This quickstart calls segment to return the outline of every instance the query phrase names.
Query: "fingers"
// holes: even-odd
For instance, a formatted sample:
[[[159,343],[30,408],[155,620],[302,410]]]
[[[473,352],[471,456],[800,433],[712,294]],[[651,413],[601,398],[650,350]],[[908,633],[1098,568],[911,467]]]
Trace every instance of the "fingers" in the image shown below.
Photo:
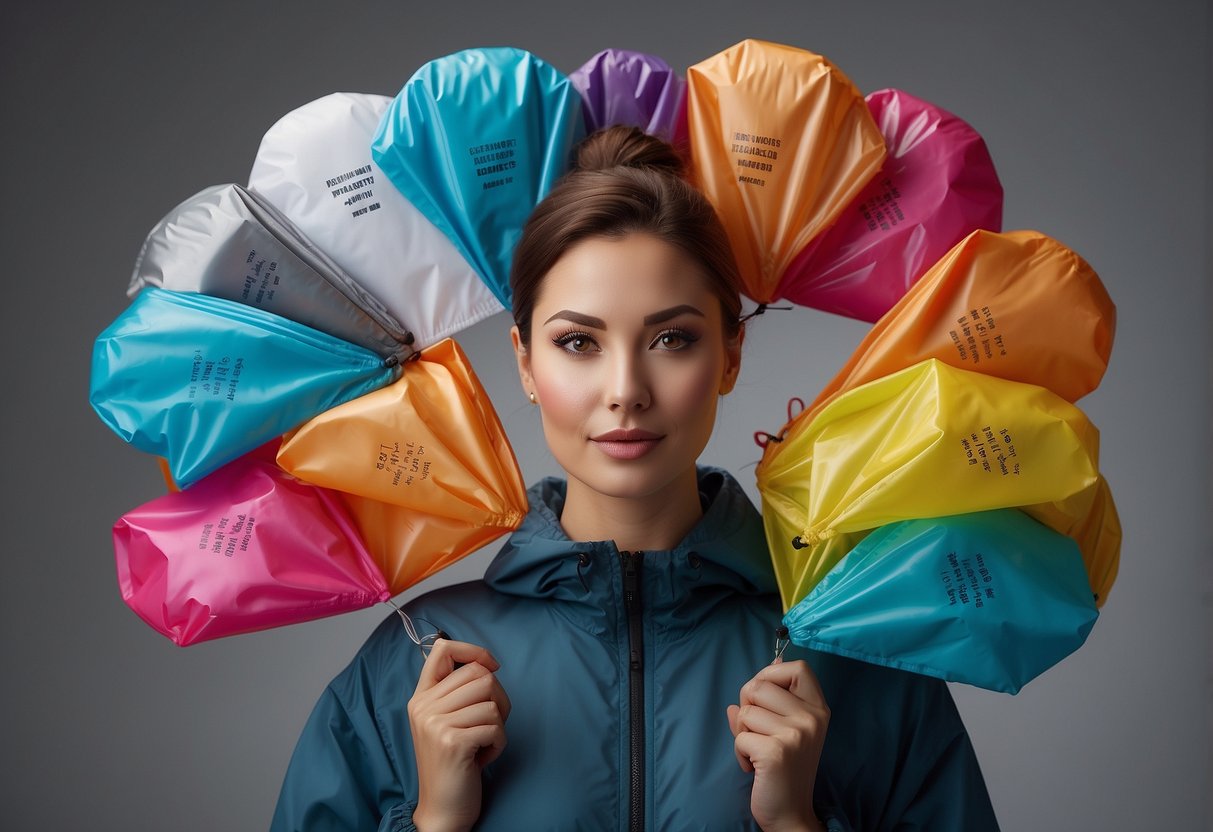
[[[420,684],[414,697],[429,701],[440,701],[444,703],[443,711],[451,712],[480,701],[494,701],[502,714],[503,718],[508,717],[511,707],[509,699],[495,675],[479,664],[472,663],[458,669],[428,690],[421,690]]]
[[[498,758],[503,752],[506,746],[506,734],[503,726],[499,724],[487,725],[469,729],[470,735],[477,745],[478,749],[475,755],[475,762],[482,768]]]
[[[740,724],[739,715],[740,709],[738,705],[730,705],[727,709],[727,715],[731,732],[735,738],[734,751],[739,764],[743,772],[749,773],[754,770],[749,758],[749,755],[744,753],[738,745],[736,739],[740,733],[744,732],[744,727]]]
[[[439,713],[451,714],[473,705],[491,702],[503,722],[507,718],[512,707],[509,699],[493,672],[501,666],[486,649],[475,645],[441,639],[436,642],[423,668],[410,706],[432,709]]]
[[[462,767],[473,761],[481,768],[499,757],[506,745],[504,723],[511,709],[509,699],[493,672],[500,665],[489,653],[478,646],[457,642],[439,641],[429,656],[414,694],[407,707],[419,768],[424,760],[427,773],[439,773],[445,782],[467,770]]]
[[[729,725],[735,739],[734,750],[743,771],[753,771],[757,760],[769,760],[794,749],[820,742],[828,727],[830,712],[818,683],[807,662],[775,663],[764,668],[741,688],[738,705],[731,705],[727,710]]]
[[[483,666],[491,672],[498,670],[500,665],[487,649],[476,645],[444,639],[438,639],[434,643],[424,664],[418,682],[418,690],[426,690],[434,686],[450,675],[456,670],[456,664],[467,665],[473,663]]]
[[[742,689],[742,698],[743,704],[748,690],[762,682],[769,682],[787,691],[803,702],[825,704],[825,698],[817,678],[805,661],[799,660],[791,662],[777,662],[763,668]]]
[[[754,687],[747,683],[750,696],[743,695],[741,706],[729,706],[729,721],[734,737],[747,732],[771,736],[780,735],[787,737],[794,735],[809,736],[824,734],[830,720],[830,711],[824,703],[806,703],[773,683],[763,682]]]
[[[780,717],[803,717],[810,714],[819,720],[828,720],[829,709],[817,680],[811,669],[803,660],[769,665],[760,671],[742,687],[739,693],[740,711],[735,713],[731,707],[729,713],[730,726],[735,736],[741,730],[748,730],[738,726],[751,722],[745,717],[753,710],[761,710]]]

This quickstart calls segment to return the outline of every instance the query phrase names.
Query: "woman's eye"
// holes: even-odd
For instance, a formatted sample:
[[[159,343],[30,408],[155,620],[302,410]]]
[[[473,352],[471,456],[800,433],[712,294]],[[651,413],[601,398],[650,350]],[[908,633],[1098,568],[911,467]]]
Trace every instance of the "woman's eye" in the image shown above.
[[[555,338],[553,342],[560,348],[568,352],[582,354],[587,353],[592,351],[594,347],[594,342],[589,336],[583,333],[569,333]]]
[[[692,334],[679,330],[669,330],[658,335],[655,345],[663,349],[672,351],[685,349],[697,340]]]

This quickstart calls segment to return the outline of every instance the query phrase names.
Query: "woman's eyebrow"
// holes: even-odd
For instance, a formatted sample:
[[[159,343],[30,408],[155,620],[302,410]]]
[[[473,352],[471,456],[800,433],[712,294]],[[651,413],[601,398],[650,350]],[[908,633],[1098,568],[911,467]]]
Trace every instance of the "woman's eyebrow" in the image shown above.
[[[605,323],[602,319],[565,309],[558,312],[553,315],[544,322],[545,324],[559,318],[588,327],[599,329],[606,329]]]
[[[695,307],[687,304],[683,304],[653,313],[644,317],[643,324],[647,326],[664,322],[683,314],[691,314],[701,317],[705,317],[704,313]],[[546,320],[545,324],[557,319],[564,319],[583,326],[604,330],[608,327],[603,319],[566,309],[557,312]]]
[[[645,326],[664,322],[683,314],[692,314],[701,317],[705,317],[703,312],[690,305],[684,304],[647,315],[643,320]]]

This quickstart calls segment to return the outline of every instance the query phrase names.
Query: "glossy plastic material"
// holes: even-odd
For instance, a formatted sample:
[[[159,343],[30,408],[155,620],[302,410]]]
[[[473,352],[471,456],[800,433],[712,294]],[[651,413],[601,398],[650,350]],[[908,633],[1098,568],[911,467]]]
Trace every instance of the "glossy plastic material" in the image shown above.
[[[334,93],[311,102],[285,115],[264,134],[250,174],[250,188],[274,205],[413,333],[417,349],[429,346],[503,309],[498,301],[448,238],[395,188],[371,158],[370,142],[391,99],[385,96],[351,93]]]
[[[1112,349],[1117,311],[1096,273],[1079,255],[1055,240],[1033,230],[998,233],[977,230],[954,247],[870,330],[842,369],[809,407],[810,413],[840,393],[928,358],[980,373],[1045,387],[1070,402],[1095,389],[1104,375]]]
[[[768,540],[781,586],[799,585],[783,595],[801,594],[824,576],[823,563],[808,571],[804,560],[814,543],[843,533],[867,530],[898,521],[1062,501],[1093,485],[1098,474],[1098,433],[1081,411],[1043,388],[986,376],[929,360],[841,395],[810,420],[799,417],[781,441],[771,441],[757,473],[765,511],[786,515],[779,523],[768,521],[768,529],[793,528],[799,549],[788,536]]]
[[[804,531],[798,519],[804,511],[789,505],[782,509],[774,508],[781,503],[777,496],[763,492],[762,501],[762,515],[767,539],[770,547],[783,609],[788,610],[801,599],[862,540],[869,534],[870,530],[843,532],[816,541],[802,548],[795,547],[790,543]]]
[[[645,132],[674,142],[685,105],[685,82],[664,60],[652,55],[620,49],[607,49],[595,55],[581,67],[570,74],[569,79],[582,97],[584,119],[587,133],[615,125],[636,126]]]
[[[969,233],[977,229],[1002,230],[1003,189],[984,141],[972,127],[947,111],[898,90],[887,89],[869,94],[866,100],[884,138],[888,155],[880,172],[824,233],[802,250],[785,271],[777,294],[798,303],[873,323],[892,307],[926,270]]]
[[[1122,531],[1117,510],[1108,485],[1102,474],[1093,485],[1058,503],[1047,503],[1024,507],[1028,515],[1075,540],[1080,549],[1096,605],[1102,607],[1118,574],[1119,557],[1122,540]]]
[[[149,625],[182,646],[210,639],[261,630],[368,607],[391,597],[383,577],[365,550],[345,510],[333,493],[301,483],[254,454],[231,463],[183,491],[167,494],[121,517],[113,531],[119,586],[124,601]]]
[[[1098,616],[1075,542],[1011,509],[959,516],[898,522],[872,532],[783,618],[793,642],[811,648],[1011,694],[1082,645]]]
[[[429,559],[436,557],[449,561],[518,526],[527,508],[525,489],[515,457],[488,396],[456,343],[448,339],[422,352],[419,360],[406,364],[402,377],[394,384],[319,415],[285,439],[277,455],[279,466],[305,481],[401,509],[377,508],[356,500],[349,503],[372,550],[379,556],[393,588],[403,588],[427,574]],[[420,568],[411,561],[425,559]]]
[[[402,360],[412,353],[411,336],[377,299],[367,292],[263,197],[231,183],[205,189],[176,207],[151,230],[137,259],[128,292],[132,296],[144,287],[155,286],[179,292],[194,292],[229,300],[281,316],[374,351],[381,356]]]
[[[172,479],[183,487],[335,405],[390,383],[395,376],[394,363],[358,346],[253,307],[204,295],[173,292],[152,287],[144,290],[96,340],[93,353],[90,401],[103,421],[134,448],[166,458]]]
[[[508,274],[514,248],[530,212],[569,165],[572,147],[584,133],[579,95],[564,75],[528,52],[512,48],[469,49],[427,63],[414,74],[388,108],[371,143],[372,157],[395,186],[428,218],[448,236],[504,306],[509,307]]]
[[[779,280],[797,254],[836,219],[880,169],[885,157],[884,141],[859,90],[827,59],[808,51],[757,40],[746,40],[696,65],[687,71],[687,115],[691,153],[698,182],[716,207],[729,235],[740,268],[745,293],[759,303],[776,300]]]
[[[1122,535],[1118,514],[1107,481],[1100,474],[1091,485],[1061,501],[1021,507],[1024,513],[1076,542],[1079,548],[1096,606],[1102,607],[1117,577]],[[802,532],[797,518],[803,513],[791,504],[785,492],[763,491],[763,518],[766,535],[776,555],[775,564],[783,608],[787,610],[806,594],[856,546],[869,532],[865,530],[839,533],[798,550],[787,543]]]
[[[369,552],[382,571],[392,594],[398,594],[517,528],[522,521],[505,515],[494,516],[484,515],[482,519],[456,519],[429,512],[386,503],[356,495],[338,492]]]

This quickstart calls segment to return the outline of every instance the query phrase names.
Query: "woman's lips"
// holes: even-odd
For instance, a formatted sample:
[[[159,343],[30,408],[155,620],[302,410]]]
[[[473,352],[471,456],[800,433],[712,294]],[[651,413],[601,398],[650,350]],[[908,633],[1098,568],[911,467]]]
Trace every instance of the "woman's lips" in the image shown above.
[[[650,452],[663,439],[660,435],[641,430],[614,430],[590,438],[601,451],[612,458],[626,460],[636,459]]]

